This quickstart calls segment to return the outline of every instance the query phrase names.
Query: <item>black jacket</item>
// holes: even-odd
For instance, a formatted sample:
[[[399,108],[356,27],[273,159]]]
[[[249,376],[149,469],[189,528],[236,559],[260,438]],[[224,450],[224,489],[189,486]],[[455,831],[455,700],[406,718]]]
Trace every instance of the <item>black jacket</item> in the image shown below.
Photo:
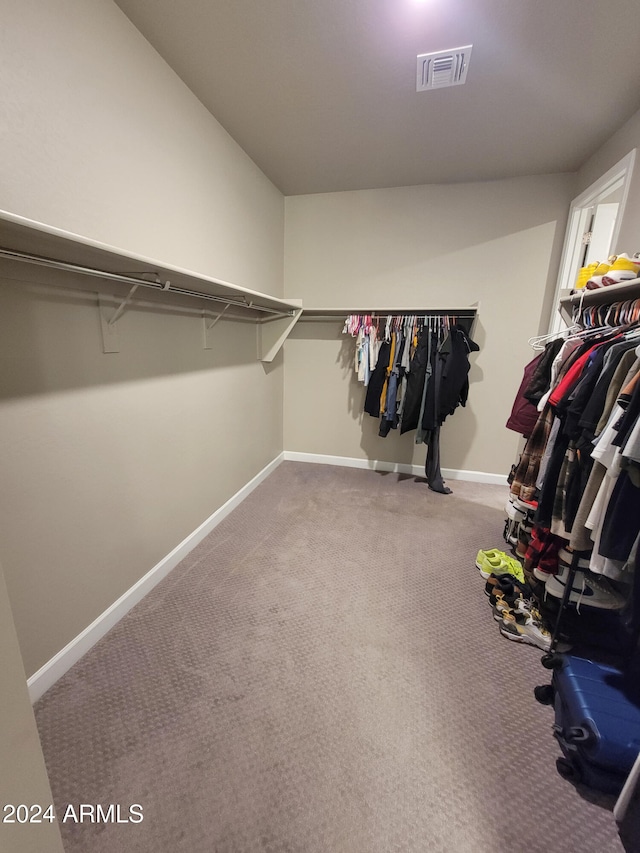
[[[450,338],[451,348],[449,353],[444,356],[444,360],[439,391],[439,398],[436,403],[438,423],[442,424],[448,415],[452,414],[459,405],[465,406],[468,398],[469,387],[468,376],[470,365],[468,359],[470,352],[479,351],[479,347],[461,326],[455,325],[450,329]]]
[[[377,363],[371,375],[367,389],[365,400],[364,411],[374,417],[380,417],[380,400],[386,376],[386,372],[389,365],[391,347],[389,342],[383,341],[380,347]]]
[[[554,360],[564,343],[564,339],[560,338],[547,343],[535,370],[527,387],[524,392],[524,398],[536,406],[550,387],[552,365]]]
[[[421,332],[416,350],[411,361],[409,373],[407,379],[407,385],[400,432],[403,434],[418,427],[423,390],[428,359],[428,346],[429,330],[425,327]]]

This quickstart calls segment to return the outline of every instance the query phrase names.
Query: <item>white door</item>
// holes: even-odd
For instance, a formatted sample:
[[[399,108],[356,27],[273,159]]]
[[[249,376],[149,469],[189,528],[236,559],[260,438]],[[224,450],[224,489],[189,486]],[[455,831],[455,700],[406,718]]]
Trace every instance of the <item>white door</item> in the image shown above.
[[[613,237],[619,206],[618,202],[602,203],[597,204],[591,217],[589,232],[589,240],[587,244],[583,266],[596,262],[605,261],[611,255]]]

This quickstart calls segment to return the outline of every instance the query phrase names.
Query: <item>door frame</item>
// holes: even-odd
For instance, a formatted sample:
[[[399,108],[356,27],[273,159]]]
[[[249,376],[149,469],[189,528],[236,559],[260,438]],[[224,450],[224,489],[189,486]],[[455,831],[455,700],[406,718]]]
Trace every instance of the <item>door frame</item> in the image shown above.
[[[611,191],[615,184],[623,180],[622,193],[611,241],[611,248],[616,246],[627,200],[630,190],[630,185],[637,149],[634,148],[595,182],[588,187],[571,202],[553,304],[556,308],[563,291],[572,289],[577,275],[580,255],[583,249],[582,242],[587,211],[600,197]],[[551,320],[549,332],[561,331],[565,324],[559,313],[554,310]]]

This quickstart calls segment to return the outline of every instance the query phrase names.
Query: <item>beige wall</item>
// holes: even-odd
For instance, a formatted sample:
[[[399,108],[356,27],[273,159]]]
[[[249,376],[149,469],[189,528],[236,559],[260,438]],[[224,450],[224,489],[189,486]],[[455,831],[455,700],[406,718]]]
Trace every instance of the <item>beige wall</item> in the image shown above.
[[[593,156],[582,166],[577,175],[576,196],[590,186],[633,149],[640,148],[640,109],[615,133],[611,136]],[[637,154],[626,206],[617,244],[613,251],[632,253],[640,251],[640,158]]]
[[[0,696],[0,805],[11,804],[39,804],[45,809],[53,802],[35,722],[28,695],[23,667],[2,570],[0,565],[0,671],[3,675]],[[46,822],[39,824],[1,824],[0,829],[0,849],[14,853],[64,853],[57,823]]]
[[[203,350],[201,320],[194,313],[128,310],[120,322],[121,352],[104,355],[95,296],[35,284],[80,285],[74,278],[3,262],[0,270],[0,551],[27,675],[35,672],[282,450],[282,355],[268,369],[256,361],[255,328],[250,324],[222,321],[215,327],[212,350]],[[3,4],[0,52],[3,119],[0,135],[1,208],[132,251],[279,296],[283,288],[284,198],[212,118],[110,0],[11,0]],[[91,278],[82,280],[83,289],[105,289]]]
[[[212,350],[203,349],[201,318],[192,314],[130,310],[119,323],[121,352],[103,355],[95,297],[37,288],[5,279],[0,287],[0,428],[3,450],[0,460],[0,547],[26,669],[30,675],[91,622],[282,450],[282,354],[268,370],[256,360],[255,330],[251,324],[221,321],[215,328]]]
[[[146,41],[111,0],[3,0],[0,33],[0,208],[130,251],[274,295],[282,294],[283,197]]]
[[[286,198],[285,293],[301,296],[306,307],[350,309],[456,307],[480,303],[474,337],[482,350],[472,358],[470,403],[445,422],[442,435],[442,467],[506,474],[517,454],[518,436],[504,428],[525,365],[533,356],[526,340],[544,326],[556,275],[569,204],[575,190],[573,175],[552,175],[484,183],[387,189]],[[355,380],[352,368],[353,340],[340,334],[342,323],[300,323],[285,345],[285,450],[423,464],[425,448],[415,448],[412,435],[377,438],[378,421],[362,413],[364,390]]]

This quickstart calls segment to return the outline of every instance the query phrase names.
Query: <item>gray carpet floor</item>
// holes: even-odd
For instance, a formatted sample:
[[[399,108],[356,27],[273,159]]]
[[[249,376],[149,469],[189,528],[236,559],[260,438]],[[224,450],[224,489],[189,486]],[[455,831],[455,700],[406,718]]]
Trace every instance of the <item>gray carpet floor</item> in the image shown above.
[[[512,850],[547,853],[622,851],[609,801],[578,790],[557,775],[552,710],[534,702],[533,686],[550,681],[537,649],[512,643],[500,635],[474,564],[478,548],[504,547],[501,535],[507,488],[451,481],[455,494],[442,497],[409,476],[290,462],[284,463],[36,704],[36,715],[58,814],[70,803],[121,804],[124,817],[131,802],[143,805],[144,819],[140,824],[60,824],[67,853],[265,853],[480,853]]]

